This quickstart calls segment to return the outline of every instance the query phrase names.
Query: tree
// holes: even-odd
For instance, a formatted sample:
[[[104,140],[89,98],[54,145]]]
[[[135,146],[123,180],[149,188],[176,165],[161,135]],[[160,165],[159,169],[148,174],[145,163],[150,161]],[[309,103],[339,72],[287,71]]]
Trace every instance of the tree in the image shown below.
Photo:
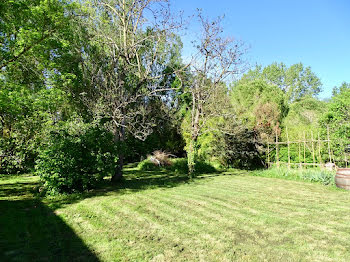
[[[283,126],[288,128],[289,138],[296,140],[300,140],[304,132],[309,133],[312,131],[316,136],[320,128],[319,121],[323,114],[325,113],[327,106],[326,102],[320,101],[315,98],[311,97],[306,97],[291,104],[289,107],[288,115],[285,117],[284,121]]]
[[[152,132],[152,127],[156,124],[150,116],[153,98],[158,96],[170,89],[168,80],[179,70],[179,51],[181,44],[174,32],[180,25],[173,20],[166,1],[136,0],[105,0],[95,1],[89,6],[88,20],[82,21],[88,24],[91,41],[84,51],[82,64],[84,77],[87,81],[87,87],[83,94],[83,99],[95,120],[105,123],[114,132],[114,142],[121,145],[120,149],[118,166],[115,173],[112,177],[112,181],[117,181],[121,179],[124,159],[123,147],[127,134],[132,135],[137,138],[143,140]]]
[[[0,38],[1,42],[0,53],[0,70],[24,57],[27,57],[40,50],[42,54],[37,53],[36,56],[38,59],[45,57],[48,45],[53,46],[58,40],[57,35],[61,33],[66,28],[69,20],[64,12],[67,7],[67,2],[55,0],[50,1],[28,0],[21,0],[15,1],[5,0],[0,3]]]
[[[333,96],[327,107],[327,111],[320,120],[321,124],[324,128],[324,133],[329,127],[329,131],[332,142],[332,149],[334,154],[338,161],[342,162],[346,148],[349,146],[350,142],[350,84],[344,82],[340,87],[333,90]]]
[[[67,59],[72,53],[68,42],[72,39],[72,15],[75,5],[62,1],[39,1],[35,0],[23,1],[13,1],[5,0],[0,3],[0,131],[0,151],[2,172],[21,172],[34,165],[34,159],[37,154],[37,149],[47,126],[65,118],[71,110],[68,100],[68,94],[64,90],[69,83],[68,79],[72,76],[71,63],[72,59]]]
[[[230,93],[231,102],[239,120],[250,130],[254,130],[258,140],[261,142],[270,142],[274,140],[276,130],[279,130],[284,117],[288,114],[288,106],[284,92],[274,85],[270,84],[263,80],[258,79],[252,80],[248,79],[244,75],[242,79],[234,84]]]
[[[196,160],[198,155],[197,148],[198,137],[203,133],[204,128],[210,119],[214,117],[229,117],[233,112],[225,111],[225,107],[229,106],[228,99],[223,103],[218,103],[217,99],[222,90],[225,85],[224,81],[233,75],[239,73],[243,64],[242,57],[244,53],[242,49],[242,44],[232,38],[226,38],[222,35],[223,31],[221,25],[221,18],[211,21],[205,18],[199,12],[198,17],[202,30],[202,34],[196,47],[198,52],[191,66],[191,70],[192,76],[189,83],[189,91],[191,95],[191,104],[189,125],[189,136],[187,148],[189,175],[192,176]],[[227,97],[225,94],[222,98]]]
[[[258,79],[266,81],[268,84],[275,85],[281,89],[286,95],[287,101],[291,103],[306,96],[317,96],[321,90],[321,82],[319,78],[312,72],[310,67],[304,67],[303,63],[294,64],[288,67],[283,63],[274,63],[263,68],[262,66],[258,66],[244,75],[243,79],[248,80],[256,80]]]

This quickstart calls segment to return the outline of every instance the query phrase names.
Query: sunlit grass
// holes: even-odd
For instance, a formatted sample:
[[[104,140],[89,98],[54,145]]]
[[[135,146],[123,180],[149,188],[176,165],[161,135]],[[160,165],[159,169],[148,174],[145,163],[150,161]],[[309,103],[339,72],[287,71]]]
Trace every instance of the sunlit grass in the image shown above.
[[[72,197],[53,197],[40,200],[54,210],[54,214],[65,222],[94,254],[102,261],[289,261],[347,261],[350,256],[350,193],[346,191],[334,190],[332,186],[327,187],[320,184],[252,176],[240,170],[232,173],[204,175],[192,181],[188,181],[185,176],[163,172],[143,172],[127,168],[125,184],[115,187],[108,186],[83,195]],[[6,179],[1,178],[0,186],[5,183]]]

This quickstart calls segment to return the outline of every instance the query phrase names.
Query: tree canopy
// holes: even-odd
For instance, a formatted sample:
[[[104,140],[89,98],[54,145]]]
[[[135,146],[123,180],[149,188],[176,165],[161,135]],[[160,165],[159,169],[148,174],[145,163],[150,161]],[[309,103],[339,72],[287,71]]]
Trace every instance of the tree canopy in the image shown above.
[[[316,97],[320,93],[322,84],[320,80],[313,71],[312,72],[310,67],[304,67],[303,63],[294,64],[288,67],[283,63],[274,63],[265,67],[259,66],[254,69],[250,70],[247,74],[244,75],[243,79],[250,80],[254,80],[258,79],[266,81],[269,84],[275,85],[279,88],[285,93],[287,101],[291,103],[306,96],[311,96]]]

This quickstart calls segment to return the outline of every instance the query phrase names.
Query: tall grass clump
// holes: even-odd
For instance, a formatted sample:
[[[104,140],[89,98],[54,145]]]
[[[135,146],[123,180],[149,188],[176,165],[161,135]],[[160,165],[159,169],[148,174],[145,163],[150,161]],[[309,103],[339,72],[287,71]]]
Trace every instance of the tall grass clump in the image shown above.
[[[336,172],[319,169],[314,168],[310,169],[299,169],[277,168],[271,168],[264,170],[259,170],[252,172],[253,175],[258,176],[276,178],[281,178],[291,180],[307,181],[312,182],[320,183],[324,185],[335,185],[334,177]]]

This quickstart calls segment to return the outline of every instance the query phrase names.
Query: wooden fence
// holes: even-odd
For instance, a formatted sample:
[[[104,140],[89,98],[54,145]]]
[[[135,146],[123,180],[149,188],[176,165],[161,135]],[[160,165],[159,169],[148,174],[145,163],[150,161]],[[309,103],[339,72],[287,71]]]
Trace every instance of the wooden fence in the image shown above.
[[[329,166],[335,166],[335,159],[331,147],[331,142],[329,132],[329,128],[327,128],[327,139],[320,139],[320,134],[318,133],[316,137],[311,130],[309,139],[303,131],[303,139],[292,141],[289,140],[288,129],[286,129],[286,141],[280,143],[278,133],[276,128],[275,137],[275,142],[267,142],[267,160],[268,168],[275,164],[278,167],[285,165],[289,168],[296,166],[300,167],[300,168],[308,166],[319,167],[326,167],[326,163]],[[296,143],[298,150],[298,162],[296,163],[291,161],[290,146]],[[280,146],[287,146],[288,160],[287,162],[280,161]],[[323,150],[326,144],[327,148],[326,150],[327,154],[327,162],[322,160],[324,159],[321,154],[322,148]],[[306,156],[307,152],[310,152],[312,157],[312,163],[308,163],[306,160]],[[275,162],[271,162],[271,153],[275,150]],[[344,154],[344,161],[347,168],[348,165],[348,160],[346,154]]]

